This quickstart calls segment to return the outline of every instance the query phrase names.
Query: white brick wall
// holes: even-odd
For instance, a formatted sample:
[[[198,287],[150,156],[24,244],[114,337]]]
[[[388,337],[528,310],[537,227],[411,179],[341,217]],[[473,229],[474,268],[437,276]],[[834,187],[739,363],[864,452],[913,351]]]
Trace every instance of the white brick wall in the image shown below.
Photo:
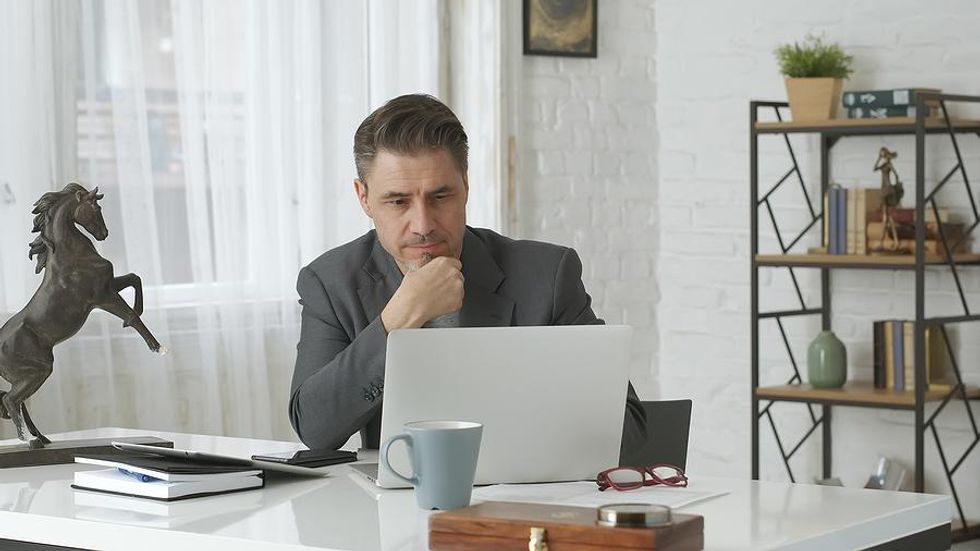
[[[697,472],[748,475],[750,463],[750,418],[748,117],[749,99],[785,99],[785,91],[771,50],[781,42],[797,40],[810,31],[823,32],[855,56],[856,73],[844,88],[935,86],[956,93],[980,94],[977,72],[980,67],[980,10],[972,2],[859,2],[839,0],[824,2],[745,2],[658,0],[655,5],[657,43],[658,216],[661,229],[654,264],[662,298],[656,307],[660,347],[657,374],[663,397],[690,396],[696,400],[689,467]],[[909,273],[836,271],[833,278],[835,329],[848,347],[852,378],[871,379],[871,320],[914,316],[914,278]],[[861,486],[879,453],[913,465],[912,413],[834,408],[834,470],[848,485]],[[837,143],[833,154],[832,177],[844,185],[877,187],[880,178],[871,171],[879,147],[886,145],[900,153],[898,168],[907,185],[906,205],[912,206],[914,141],[909,138],[849,138]],[[774,321],[761,325],[762,384],[778,384],[789,378],[788,360]],[[762,272],[761,308],[793,308],[797,303],[786,269]],[[791,165],[780,138],[765,138],[760,144],[760,187],[767,190]],[[961,314],[949,274],[927,277],[927,315]],[[971,437],[962,405],[945,411],[940,424],[948,452],[958,458]],[[956,327],[961,364],[969,381],[980,385],[979,351],[976,324]],[[800,206],[798,184],[774,196],[783,235],[802,228],[807,216]],[[956,477],[967,512],[980,513],[980,453],[975,452]],[[784,323],[797,361],[805,376],[805,348],[819,329],[819,318]],[[792,138],[811,194],[819,187],[817,140],[803,136]],[[783,404],[776,408],[784,441],[798,439],[807,425],[803,406]],[[766,479],[787,479],[767,424],[762,425],[762,474]],[[792,462],[797,476],[804,481],[819,473],[820,441],[815,437]],[[948,144],[936,138],[930,145],[929,185],[952,166]],[[926,441],[927,489],[948,492],[930,435]],[[975,181],[980,178],[980,140],[966,135],[962,146]],[[809,305],[820,302],[817,275],[797,270]],[[760,212],[761,250],[776,253],[775,236],[764,210]],[[980,273],[974,270],[964,281],[975,309],[980,308]],[[943,199],[948,204],[964,197],[959,179]],[[807,247],[820,240],[814,231]]]
[[[779,43],[799,39],[808,32],[822,32],[854,54],[856,72],[845,88],[936,86],[955,93],[980,94],[980,9],[970,0],[936,2],[851,0],[806,1],[626,0],[599,3],[599,59],[593,60],[524,57],[521,119],[520,228],[521,236],[575,245],[584,260],[586,284],[602,317],[638,328],[633,377],[643,398],[693,397],[695,404],[689,467],[699,473],[748,476],[750,457],[748,107],[749,99],[784,99],[786,94],[771,51]],[[871,379],[870,320],[914,315],[911,274],[884,272],[834,272],[834,327],[848,346],[852,377]],[[834,472],[850,486],[862,485],[878,454],[886,454],[911,465],[913,449],[912,415],[905,412],[836,408],[834,420]],[[835,146],[832,177],[846,185],[878,186],[878,176],[870,171],[879,146],[886,145],[900,153],[898,169],[911,191],[913,143],[910,138],[850,138]],[[788,362],[774,323],[762,326],[762,381],[773,385],[788,378]],[[794,307],[795,295],[785,269],[761,273],[762,308]],[[969,381],[980,385],[980,352],[975,325],[954,329],[961,364]],[[939,272],[928,277],[930,314],[959,313],[951,276]],[[977,450],[956,476],[968,513],[980,510],[980,454]],[[762,187],[790,167],[783,143],[772,137],[760,143]],[[942,415],[942,435],[957,458],[969,441],[964,409],[957,404]],[[773,196],[786,233],[806,223],[797,185]],[[805,348],[819,328],[819,319],[788,321],[785,326],[797,360],[805,374]],[[792,138],[811,194],[818,188],[817,140],[803,136]],[[763,477],[787,479],[767,426],[762,427]],[[796,473],[804,480],[819,472],[819,437],[794,458]],[[950,148],[938,140],[929,145],[931,163],[927,176],[932,184],[950,167]],[[777,405],[781,430],[801,434],[807,423],[801,405]],[[931,437],[926,441],[927,489],[947,492]],[[963,146],[974,181],[980,181],[980,140],[967,135]],[[808,304],[819,301],[818,278],[798,270]],[[980,271],[963,279],[975,310],[980,310]],[[760,219],[762,249],[775,251],[775,239],[767,218]],[[959,187],[941,198],[948,204],[963,198]]]
[[[588,59],[523,56],[518,234],[523,237],[574,246],[583,260],[585,286],[593,297],[596,313],[610,323],[627,323],[636,328],[632,378],[640,396],[651,397],[657,395],[652,359],[657,349],[655,315],[658,292],[654,276],[658,226],[656,222],[656,135],[654,105],[655,37],[652,0],[620,0],[599,3],[599,59]]]

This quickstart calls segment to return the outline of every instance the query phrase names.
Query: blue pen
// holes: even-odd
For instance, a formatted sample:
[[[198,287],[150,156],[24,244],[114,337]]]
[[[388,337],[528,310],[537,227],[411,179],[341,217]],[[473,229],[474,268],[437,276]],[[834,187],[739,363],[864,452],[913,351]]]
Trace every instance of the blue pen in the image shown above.
[[[151,482],[163,480],[148,475],[127,470],[122,468],[116,469],[121,473],[134,478],[142,482]]]

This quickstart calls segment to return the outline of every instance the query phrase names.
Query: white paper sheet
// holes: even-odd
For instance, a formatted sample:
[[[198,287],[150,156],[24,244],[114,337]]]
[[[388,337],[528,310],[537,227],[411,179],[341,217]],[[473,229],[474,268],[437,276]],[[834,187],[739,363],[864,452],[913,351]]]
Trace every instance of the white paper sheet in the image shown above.
[[[474,488],[473,499],[483,501],[502,501],[556,504],[589,507],[594,507],[614,503],[650,503],[668,506],[675,510],[708,499],[726,494],[726,491],[707,491],[659,486],[653,486],[622,492],[610,490],[600,492],[594,482],[571,482],[548,484],[506,484]]]

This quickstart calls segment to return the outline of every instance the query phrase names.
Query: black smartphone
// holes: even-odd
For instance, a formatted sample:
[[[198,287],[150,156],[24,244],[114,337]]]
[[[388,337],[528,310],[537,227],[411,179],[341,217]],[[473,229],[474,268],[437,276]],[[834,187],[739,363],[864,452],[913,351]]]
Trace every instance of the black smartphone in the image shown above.
[[[308,467],[318,467],[356,461],[357,457],[356,452],[340,450],[320,449],[315,450],[303,450],[295,451],[253,455],[252,459],[257,460],[268,461]]]

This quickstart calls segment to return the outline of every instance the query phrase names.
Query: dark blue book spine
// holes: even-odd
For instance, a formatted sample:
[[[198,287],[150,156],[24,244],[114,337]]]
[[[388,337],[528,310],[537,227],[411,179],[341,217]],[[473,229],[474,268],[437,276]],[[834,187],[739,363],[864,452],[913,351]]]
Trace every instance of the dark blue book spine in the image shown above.
[[[892,325],[893,358],[894,388],[898,391],[905,391],[904,365],[904,332],[903,328],[904,324],[899,320],[895,320]]]
[[[836,218],[835,214],[836,208],[836,196],[833,187],[827,190],[826,212],[825,212],[827,228],[827,240],[826,244],[828,254],[835,254],[836,248],[836,242],[835,238],[836,234],[835,225]]]
[[[837,240],[837,246],[838,254],[847,254],[846,242],[847,228],[846,221],[847,223],[847,195],[845,189],[838,189],[838,202],[837,217],[838,223]]]

